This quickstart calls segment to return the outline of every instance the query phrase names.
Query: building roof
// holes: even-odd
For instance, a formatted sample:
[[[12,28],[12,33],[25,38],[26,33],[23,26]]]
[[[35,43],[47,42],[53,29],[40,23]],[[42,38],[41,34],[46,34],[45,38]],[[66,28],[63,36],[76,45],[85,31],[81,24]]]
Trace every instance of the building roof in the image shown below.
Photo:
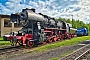
[[[10,16],[11,15],[6,15],[0,14],[1,18],[9,18]]]

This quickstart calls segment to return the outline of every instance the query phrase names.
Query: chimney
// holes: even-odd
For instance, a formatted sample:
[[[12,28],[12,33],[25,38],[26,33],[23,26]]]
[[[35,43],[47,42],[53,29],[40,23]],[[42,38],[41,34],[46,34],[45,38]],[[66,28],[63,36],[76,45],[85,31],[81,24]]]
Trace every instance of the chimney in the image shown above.
[[[33,10],[31,11],[35,12],[35,9],[33,8],[29,10]]]
[[[22,9],[22,12],[26,10],[31,10],[31,11],[35,12],[35,9],[34,8],[28,9],[30,8],[25,8],[27,9]]]

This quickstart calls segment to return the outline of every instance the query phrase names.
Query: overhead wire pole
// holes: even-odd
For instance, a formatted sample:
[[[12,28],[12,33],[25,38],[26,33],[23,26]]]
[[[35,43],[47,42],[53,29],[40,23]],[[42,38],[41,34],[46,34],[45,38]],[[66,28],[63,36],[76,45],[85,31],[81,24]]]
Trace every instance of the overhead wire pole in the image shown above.
[[[72,17],[72,29],[73,27],[73,15],[71,15]]]
[[[88,27],[88,34],[89,32],[89,25]]]

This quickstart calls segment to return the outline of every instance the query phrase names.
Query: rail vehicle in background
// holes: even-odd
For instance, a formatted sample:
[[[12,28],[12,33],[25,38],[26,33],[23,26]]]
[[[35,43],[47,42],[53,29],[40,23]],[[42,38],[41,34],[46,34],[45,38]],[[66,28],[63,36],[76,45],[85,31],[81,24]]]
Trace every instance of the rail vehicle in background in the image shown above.
[[[76,35],[79,36],[87,36],[88,34],[88,30],[85,28],[78,28],[76,31]]]
[[[9,35],[9,38],[13,46],[17,44],[15,44],[13,43],[18,43],[20,45],[22,45],[32,47],[35,45],[37,45],[41,43],[44,44],[54,42],[60,40],[73,38],[74,36],[74,34],[72,33],[70,33],[70,27],[68,23],[67,25],[67,23],[63,21],[59,21],[54,18],[52,18],[46,15],[44,15],[40,13],[36,13],[35,10],[36,9],[31,9],[25,8],[27,9],[23,9],[21,10],[23,11],[18,14],[11,14],[10,21],[11,23],[15,23],[20,24],[21,22],[23,26],[21,30],[20,29],[16,35],[15,36],[13,31],[13,33],[10,37]]]

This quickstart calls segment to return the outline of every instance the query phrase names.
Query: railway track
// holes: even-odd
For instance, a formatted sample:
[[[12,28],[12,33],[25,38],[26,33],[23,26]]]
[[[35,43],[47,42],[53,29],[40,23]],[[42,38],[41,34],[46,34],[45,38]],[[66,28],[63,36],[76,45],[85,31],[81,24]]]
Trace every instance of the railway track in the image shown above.
[[[18,46],[8,46],[10,47],[0,48],[0,55],[6,54],[18,51],[22,49],[22,47]]]
[[[81,48],[70,54],[65,57],[64,57],[59,60],[82,60],[86,55],[90,53],[90,44],[87,44],[87,45]]]
[[[0,55],[8,54],[13,52],[19,51],[24,49],[33,49],[33,48],[40,47],[40,46],[43,46],[44,44],[39,44],[40,45],[34,46],[35,47],[29,48],[29,47],[26,47],[26,48],[24,46],[8,46],[8,47],[0,48]],[[60,40],[60,41],[52,42],[52,43],[47,43],[47,44],[53,44],[57,42],[60,42],[65,40]],[[66,39],[65,39],[66,40]]]
[[[7,54],[18,51],[25,49],[31,49],[42,46],[45,44],[40,44],[31,48],[28,47],[24,48],[26,47],[16,46],[10,46],[2,48],[0,48],[0,55]],[[68,39],[63,39],[65,40],[60,40],[55,42],[49,43],[46,44],[55,44],[53,43],[64,41]]]
[[[0,55],[7,54],[18,51],[25,49],[34,49],[32,48],[43,46],[45,44],[40,44],[31,48],[28,47],[24,48],[26,47],[16,46],[9,46],[2,48],[0,48]],[[59,41],[55,41],[57,42],[48,43],[46,44],[52,44],[58,42],[61,42]]]
[[[89,52],[90,54],[90,49],[89,49],[86,51],[78,57],[74,60],[82,60]]]

